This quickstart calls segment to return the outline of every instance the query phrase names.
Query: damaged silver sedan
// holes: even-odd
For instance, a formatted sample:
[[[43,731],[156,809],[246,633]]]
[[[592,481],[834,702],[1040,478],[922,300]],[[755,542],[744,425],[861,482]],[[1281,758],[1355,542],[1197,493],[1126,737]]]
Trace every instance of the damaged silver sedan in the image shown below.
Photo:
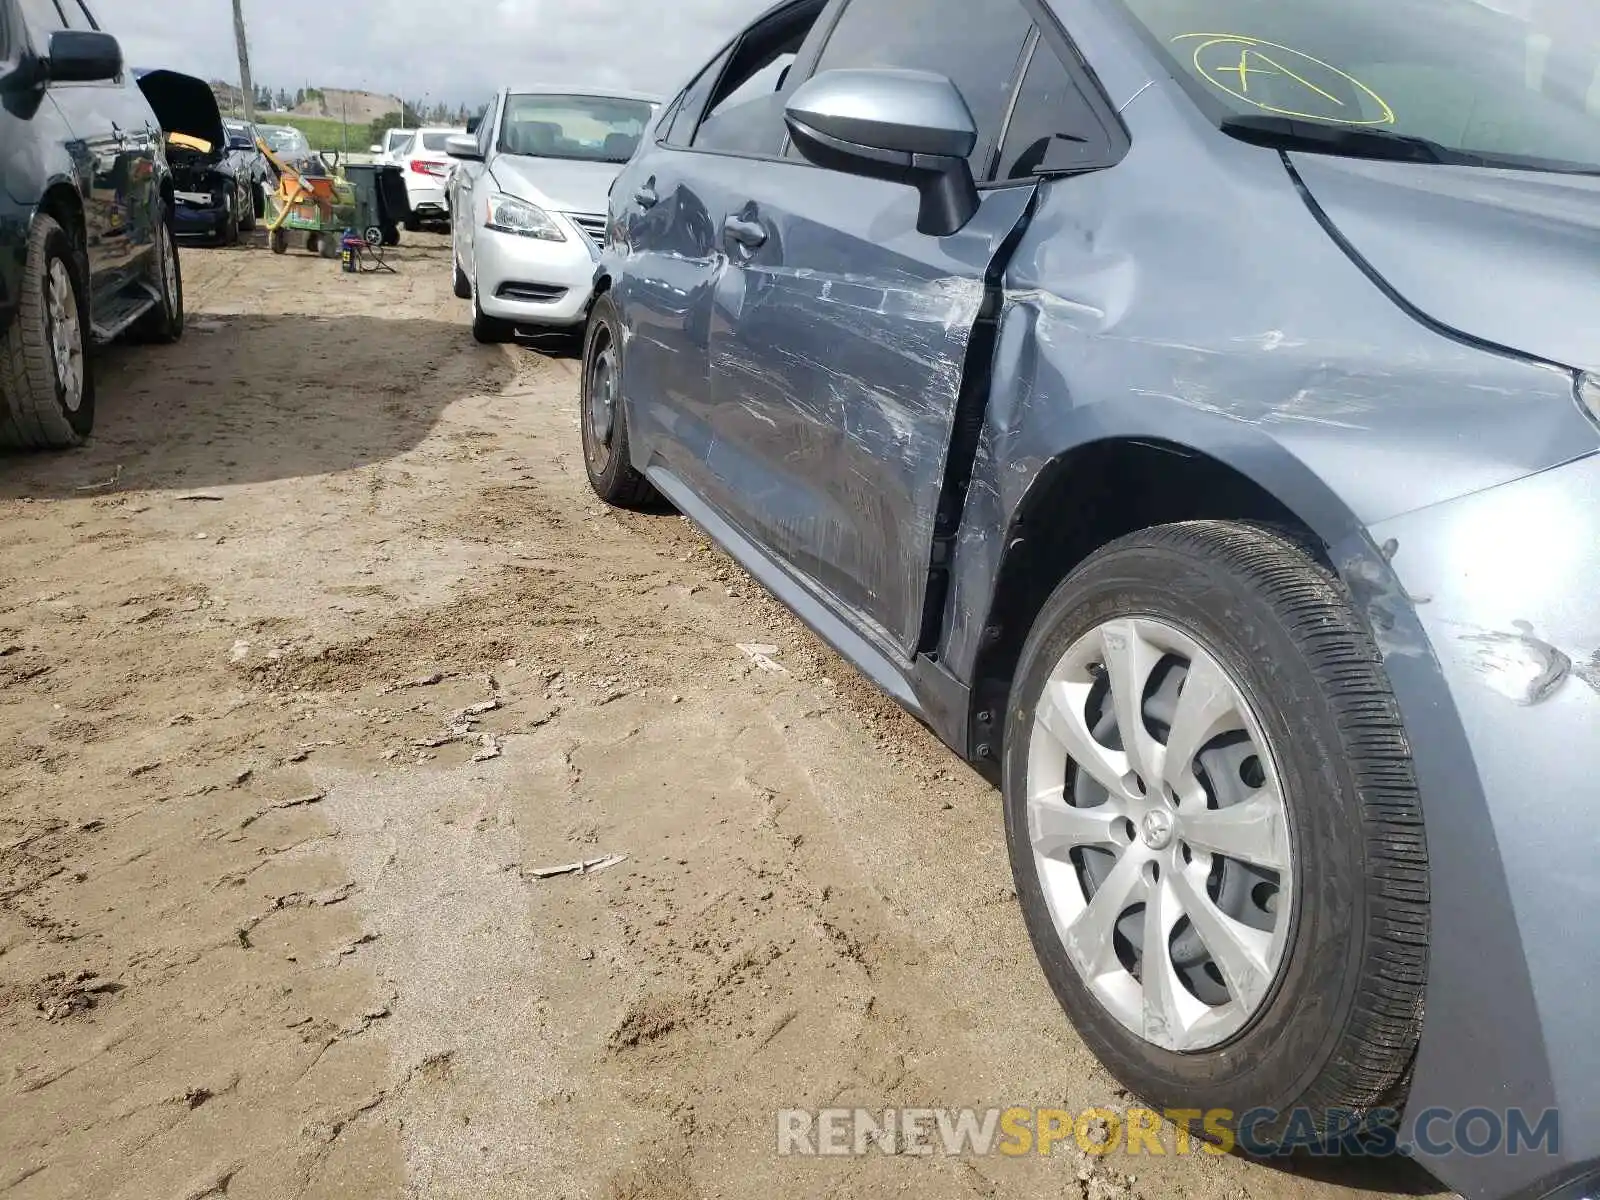
[[[1300,0],[788,0],[743,31],[675,98],[615,184],[582,373],[581,440],[594,491],[621,507],[668,501],[694,520],[854,664],[1000,785],[1019,901],[1041,965],[1065,1012],[1104,1064],[1138,1096],[1261,1154],[1309,1145],[1409,1153],[1467,1197],[1586,1197],[1600,1185],[1600,1046],[1590,1017],[1600,937],[1583,919],[1600,829],[1600,389],[1600,63],[1600,20],[1579,0]]]

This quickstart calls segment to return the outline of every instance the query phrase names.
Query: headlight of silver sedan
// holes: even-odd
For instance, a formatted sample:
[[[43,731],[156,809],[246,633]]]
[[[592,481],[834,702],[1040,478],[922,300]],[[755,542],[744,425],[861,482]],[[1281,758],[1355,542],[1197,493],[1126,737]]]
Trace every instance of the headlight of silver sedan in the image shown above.
[[[503,194],[489,196],[486,207],[485,227],[494,230],[554,242],[564,242],[567,236],[549,213],[534,204]]]

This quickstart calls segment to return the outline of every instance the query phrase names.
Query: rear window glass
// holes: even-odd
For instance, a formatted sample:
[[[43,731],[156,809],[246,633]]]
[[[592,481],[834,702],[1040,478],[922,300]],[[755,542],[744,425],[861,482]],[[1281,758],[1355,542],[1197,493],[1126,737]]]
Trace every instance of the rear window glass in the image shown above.
[[[432,132],[421,135],[423,147],[429,151],[442,153],[445,149],[447,140],[451,135],[445,132]]]

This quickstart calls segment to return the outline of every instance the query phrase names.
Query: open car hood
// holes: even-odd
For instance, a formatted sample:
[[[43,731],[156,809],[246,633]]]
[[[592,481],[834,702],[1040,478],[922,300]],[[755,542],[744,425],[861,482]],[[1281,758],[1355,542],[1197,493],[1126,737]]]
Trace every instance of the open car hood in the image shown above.
[[[1595,270],[1594,248],[1600,236],[1600,177],[1353,159],[1294,152],[1288,156],[1308,192],[1355,255],[1399,296],[1433,321],[1466,336],[1571,368],[1600,369],[1600,273]]]
[[[196,77],[164,69],[135,70],[134,75],[164,132],[168,134],[178,133],[205,140],[219,156],[226,151],[227,137],[216,98],[207,83]]]

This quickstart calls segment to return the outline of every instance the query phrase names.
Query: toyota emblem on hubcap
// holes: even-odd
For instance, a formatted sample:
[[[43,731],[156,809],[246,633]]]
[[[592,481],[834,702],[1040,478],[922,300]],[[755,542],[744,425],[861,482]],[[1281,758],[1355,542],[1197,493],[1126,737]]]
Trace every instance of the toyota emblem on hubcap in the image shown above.
[[[1173,834],[1173,819],[1165,812],[1158,810],[1148,812],[1144,817],[1141,825],[1143,841],[1150,850],[1162,850],[1170,844]]]

